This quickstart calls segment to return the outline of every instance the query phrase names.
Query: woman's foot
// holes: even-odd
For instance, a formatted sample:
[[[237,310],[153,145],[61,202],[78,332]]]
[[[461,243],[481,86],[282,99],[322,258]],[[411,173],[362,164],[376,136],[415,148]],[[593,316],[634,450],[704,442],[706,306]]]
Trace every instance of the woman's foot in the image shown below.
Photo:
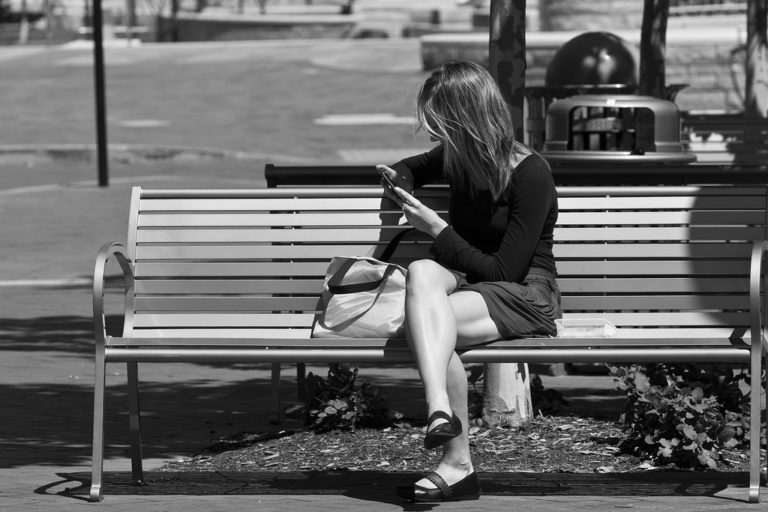
[[[428,449],[432,449],[441,446],[462,433],[462,427],[461,422],[455,414],[451,413],[451,415],[441,410],[437,410],[430,415],[427,421],[427,431],[424,440],[424,446]]]
[[[448,483],[446,479],[448,475],[443,476],[436,472],[430,472],[422,479],[410,486],[401,486],[396,489],[398,496],[414,501],[423,502],[457,501],[478,499],[481,491],[478,477],[476,472],[470,471],[452,484]],[[462,471],[455,468],[452,468],[457,471]]]

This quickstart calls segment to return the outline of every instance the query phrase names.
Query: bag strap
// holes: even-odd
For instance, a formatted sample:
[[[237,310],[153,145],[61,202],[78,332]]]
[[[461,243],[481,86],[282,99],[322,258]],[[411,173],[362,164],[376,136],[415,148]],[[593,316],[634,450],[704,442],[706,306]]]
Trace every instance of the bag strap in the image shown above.
[[[407,229],[406,229],[399,232],[390,240],[379,257],[379,259],[383,261],[387,261],[391,258],[400,242],[405,236],[407,234],[416,229],[412,227]]]
[[[395,265],[388,265],[381,278],[375,281],[364,282],[344,285],[342,283],[345,276],[352,266],[360,260],[348,259],[342,265],[331,277],[328,282],[328,288],[329,292],[336,295],[343,294],[357,293],[371,291],[376,289],[386,281],[398,267]]]

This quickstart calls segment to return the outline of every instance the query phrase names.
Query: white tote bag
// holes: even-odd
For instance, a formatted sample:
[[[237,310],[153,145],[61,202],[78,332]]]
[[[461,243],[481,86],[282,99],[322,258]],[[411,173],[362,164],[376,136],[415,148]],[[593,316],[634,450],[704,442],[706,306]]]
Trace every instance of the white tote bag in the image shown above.
[[[405,286],[406,270],[401,266],[366,257],[334,257],[329,266],[325,277],[320,310],[313,327],[312,337],[343,337],[376,338],[402,337],[404,328]]]

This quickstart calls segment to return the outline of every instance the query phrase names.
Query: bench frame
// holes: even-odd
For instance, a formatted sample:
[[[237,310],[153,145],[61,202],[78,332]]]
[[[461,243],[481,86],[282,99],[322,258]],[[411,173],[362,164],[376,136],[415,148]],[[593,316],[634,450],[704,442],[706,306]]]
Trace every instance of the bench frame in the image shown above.
[[[141,339],[109,336],[106,331],[104,306],[105,272],[108,261],[115,260],[121,268],[125,305],[125,333],[130,333],[134,314],[134,265],[125,246],[118,243],[107,243],[100,248],[95,261],[93,292],[95,340],[95,369],[92,476],[89,500],[101,501],[104,446],[104,412],[106,363],[127,363],[132,479],[139,484],[144,481],[142,458],[138,386],[138,363],[202,362],[319,363],[406,363],[414,361],[404,339],[323,339],[289,340],[272,338],[176,339],[166,345],[149,343]],[[527,363],[600,362],[703,362],[746,363],[750,365],[752,390],[760,390],[763,362],[767,365],[764,310],[765,257],[768,252],[768,241],[758,239],[752,246],[749,273],[749,327],[745,326],[754,344],[734,339],[732,344],[702,342],[699,338],[633,339],[633,346],[622,346],[611,338],[537,338],[500,341],[462,351],[460,355],[464,363],[523,362]],[[751,416],[749,502],[759,502],[761,476],[760,447],[761,412],[760,392],[752,392],[750,399]],[[266,197],[291,194],[341,198],[366,194],[364,189],[286,189],[257,191]],[[135,243],[136,218],[129,220],[129,243]],[[134,192],[134,201],[139,191],[138,187]]]

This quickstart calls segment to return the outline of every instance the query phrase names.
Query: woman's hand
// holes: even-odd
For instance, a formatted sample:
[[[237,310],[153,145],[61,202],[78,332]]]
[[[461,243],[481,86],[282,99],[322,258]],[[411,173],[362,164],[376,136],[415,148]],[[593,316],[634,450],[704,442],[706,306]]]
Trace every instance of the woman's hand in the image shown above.
[[[380,184],[384,189],[384,196],[393,201],[400,207],[402,206],[402,199],[395,193],[393,185],[397,184],[398,176],[397,171],[385,165],[380,164],[375,167],[382,177]]]
[[[397,186],[394,191],[399,197],[401,208],[410,224],[415,228],[430,235],[434,238],[448,225],[436,212],[425,205],[412,195]]]

